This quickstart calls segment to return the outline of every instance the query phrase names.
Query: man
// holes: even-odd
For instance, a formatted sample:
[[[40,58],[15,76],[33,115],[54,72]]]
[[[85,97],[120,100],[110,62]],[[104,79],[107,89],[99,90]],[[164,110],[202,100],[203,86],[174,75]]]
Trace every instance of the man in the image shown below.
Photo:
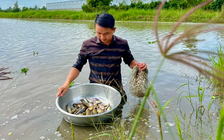
[[[73,66],[63,86],[58,89],[58,93],[56,97],[65,95],[64,94],[68,91],[70,83],[77,78],[83,67],[86,63],[88,59],[89,63],[90,69],[90,75],[89,77],[90,83],[100,83],[112,86],[116,89],[122,94],[124,94],[121,78],[121,58],[123,58],[123,61],[132,69],[136,64],[140,70],[144,70],[147,66],[146,63],[138,63],[132,55],[128,45],[127,41],[120,38],[114,35],[113,35],[116,29],[114,26],[115,24],[115,20],[113,16],[109,14],[105,13],[97,16],[95,20],[95,30],[97,36],[83,42],[77,61]]]

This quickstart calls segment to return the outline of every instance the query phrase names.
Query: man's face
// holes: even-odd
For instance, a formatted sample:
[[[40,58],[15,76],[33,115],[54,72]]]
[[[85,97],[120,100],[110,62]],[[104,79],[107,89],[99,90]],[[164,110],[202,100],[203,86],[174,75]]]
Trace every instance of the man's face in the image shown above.
[[[97,24],[96,24],[95,28],[97,36],[104,44],[109,45],[111,42],[113,37],[113,33],[114,33],[116,28],[113,29],[113,30],[110,28],[108,28],[102,27]]]

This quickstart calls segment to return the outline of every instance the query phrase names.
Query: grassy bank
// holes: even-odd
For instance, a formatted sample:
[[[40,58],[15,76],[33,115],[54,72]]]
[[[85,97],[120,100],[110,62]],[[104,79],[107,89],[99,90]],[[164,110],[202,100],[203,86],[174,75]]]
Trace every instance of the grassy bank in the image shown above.
[[[91,20],[95,19],[97,13],[96,12],[88,13],[81,11],[47,11],[45,10],[41,11],[41,10],[37,11],[33,10],[34,11],[30,11],[14,13],[12,12],[8,13],[4,12],[0,12],[0,18],[25,18],[46,19],[60,19],[81,20]],[[130,9],[126,11],[119,11],[112,9],[111,9],[107,12],[113,15],[117,21],[154,21],[154,16],[156,12],[156,10],[146,10],[134,9]],[[209,22],[224,23],[224,9],[220,12],[208,11],[202,10],[198,10],[184,21],[187,22]],[[161,11],[161,12],[159,20],[161,22],[175,22],[183,16],[188,10],[165,10],[165,9]],[[102,12],[97,12],[100,13]]]

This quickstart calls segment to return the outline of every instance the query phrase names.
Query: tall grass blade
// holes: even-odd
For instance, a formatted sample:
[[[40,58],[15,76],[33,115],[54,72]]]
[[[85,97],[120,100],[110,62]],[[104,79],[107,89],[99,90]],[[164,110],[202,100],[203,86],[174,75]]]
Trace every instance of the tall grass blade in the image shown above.
[[[187,91],[182,91],[179,95],[177,101],[177,105],[179,103],[180,97],[182,94],[183,93]]]
[[[72,123],[72,121],[70,121],[71,130],[72,134],[72,140],[75,140],[74,133],[74,129]]]
[[[181,88],[182,87],[188,85],[188,83],[181,85],[175,92]]]
[[[177,128],[178,133],[178,137],[179,136],[181,140],[183,140],[181,130],[180,123],[177,115],[175,114],[174,113],[175,117],[175,120]]]
[[[223,126],[224,120],[224,108],[223,105],[220,113],[219,124],[217,131],[217,133],[216,140],[223,140],[224,135],[223,134],[223,130],[224,124]]]
[[[163,111],[165,108],[165,106],[166,108],[168,104],[173,100],[175,99],[173,98],[169,100],[164,104],[164,105],[162,109]]]

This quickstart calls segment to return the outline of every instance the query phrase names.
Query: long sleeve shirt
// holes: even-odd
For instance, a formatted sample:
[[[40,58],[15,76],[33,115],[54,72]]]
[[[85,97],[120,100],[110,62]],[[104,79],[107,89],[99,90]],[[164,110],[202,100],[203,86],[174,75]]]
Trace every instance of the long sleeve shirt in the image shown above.
[[[90,73],[89,77],[90,83],[100,83],[108,85],[113,87],[119,91],[123,90],[121,74],[121,67],[122,57],[125,64],[130,65],[130,64],[134,59],[133,55],[132,55],[128,45],[127,41],[116,36],[113,36],[112,42],[108,45],[102,43],[100,39],[97,36],[83,42],[78,58],[76,62],[73,66],[74,67],[81,71],[84,65],[86,64],[87,60],[89,61]]]

